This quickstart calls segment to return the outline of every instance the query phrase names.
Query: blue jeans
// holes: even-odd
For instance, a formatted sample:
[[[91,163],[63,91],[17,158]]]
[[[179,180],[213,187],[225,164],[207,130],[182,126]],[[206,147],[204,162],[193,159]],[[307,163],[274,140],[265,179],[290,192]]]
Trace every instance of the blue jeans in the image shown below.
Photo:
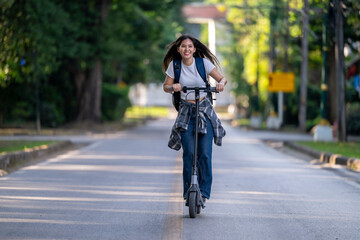
[[[198,141],[198,180],[201,193],[203,197],[210,198],[212,179],[212,153],[213,131],[212,126],[210,121],[206,116],[207,124],[207,134],[199,134]],[[189,122],[188,130],[181,133],[181,138],[183,150],[183,178],[184,194],[184,198],[186,198],[187,192],[191,184],[192,167],[193,163],[194,147],[195,116],[194,113],[195,111],[192,111],[192,115]]]

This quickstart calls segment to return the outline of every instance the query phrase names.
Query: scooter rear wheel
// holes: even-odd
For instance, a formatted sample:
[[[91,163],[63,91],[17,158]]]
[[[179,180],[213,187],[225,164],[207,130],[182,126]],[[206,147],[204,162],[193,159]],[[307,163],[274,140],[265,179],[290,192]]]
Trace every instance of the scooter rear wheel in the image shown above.
[[[190,218],[196,218],[197,209],[196,192],[190,192],[189,195],[189,214]]]

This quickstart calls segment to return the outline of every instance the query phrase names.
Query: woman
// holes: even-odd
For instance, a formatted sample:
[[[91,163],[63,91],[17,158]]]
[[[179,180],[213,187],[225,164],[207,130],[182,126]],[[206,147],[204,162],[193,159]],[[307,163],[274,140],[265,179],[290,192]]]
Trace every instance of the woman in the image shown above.
[[[205,87],[206,85],[204,81],[201,77],[195,65],[195,61],[194,57],[199,57],[203,58],[204,65],[206,74],[209,75],[217,81],[216,90],[222,93],[227,81],[219,72],[215,66],[219,66],[218,60],[205,45],[195,38],[189,35],[182,35],[175,41],[170,44],[167,52],[163,60],[163,70],[167,74],[163,86],[164,92],[171,93],[181,91],[182,86],[193,87]],[[222,127],[220,121],[217,117],[212,106],[211,102],[206,93],[200,92],[199,130],[198,145],[198,161],[199,167],[198,180],[201,193],[204,201],[210,198],[212,179],[212,140],[217,145],[221,146],[222,139],[225,135],[225,131]],[[185,200],[187,197],[187,191],[190,187],[191,179],[194,147],[195,111],[195,95],[192,91],[186,94],[181,92],[180,107],[177,118],[173,127],[169,142],[169,147],[178,151],[183,146],[183,182],[184,190],[183,195]],[[174,82],[174,71],[173,60],[181,58],[181,72],[178,84]]]

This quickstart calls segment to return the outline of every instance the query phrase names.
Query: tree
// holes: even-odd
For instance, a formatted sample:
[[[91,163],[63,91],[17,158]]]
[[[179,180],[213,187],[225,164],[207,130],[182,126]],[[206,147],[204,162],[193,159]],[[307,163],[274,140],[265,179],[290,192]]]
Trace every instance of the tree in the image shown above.
[[[334,8],[336,12],[335,11],[336,19],[336,26],[335,30],[336,38],[335,54],[336,64],[337,93],[337,121],[338,125],[337,132],[338,141],[342,142],[346,140],[346,130],[345,97],[345,73],[344,50],[344,40],[343,25],[343,21],[342,0],[335,0]]]
[[[306,123],[307,89],[308,67],[308,48],[309,14],[309,4],[308,0],[304,0],[303,14],[303,18],[302,45],[302,52],[301,57],[302,55],[301,73],[300,96],[299,103],[300,101],[299,122],[299,127],[301,131],[306,131]]]
[[[328,96],[328,108],[327,106],[328,117],[331,122],[337,123],[339,131],[337,135],[339,141],[345,141],[346,137],[344,129],[346,129],[346,124],[344,127],[345,119],[345,101],[344,96],[346,93],[344,77],[345,71],[345,62],[346,60],[343,55],[344,45],[348,46],[356,57],[359,53],[359,50],[355,46],[360,40],[360,17],[359,13],[360,9],[360,3],[357,1],[350,0],[338,2],[334,0],[330,0],[328,10],[327,8],[328,16],[328,23],[327,27],[328,31],[328,45],[327,64],[328,88],[330,92]]]
[[[12,0],[0,2],[0,51],[0,84],[6,93],[16,83],[23,85],[35,85],[35,72],[38,79],[54,90],[71,89],[70,85],[74,86],[75,94],[69,94],[65,92],[56,92],[57,95],[74,99],[70,105],[74,102],[77,106],[75,111],[68,108],[69,104],[56,103],[67,116],[67,121],[75,120],[82,121],[99,121],[101,117],[101,86],[103,81],[114,84],[122,82],[129,85],[139,82],[156,81],[162,80],[161,63],[166,44],[170,43],[181,29],[179,22],[181,18],[180,11],[183,2],[178,0],[163,1],[159,0],[138,0],[132,1],[108,0],[71,1],[59,0],[48,1],[24,0]],[[10,108],[10,103],[4,100],[4,94],[0,98],[0,124],[5,112]],[[28,95],[23,95],[24,102],[31,102]],[[19,101],[14,97],[13,104]],[[37,60],[35,65],[34,58],[34,54]],[[39,96],[47,94],[41,92]],[[68,112],[73,113],[71,118]]]
[[[78,68],[72,69],[74,82],[75,81],[78,94],[78,114],[77,121],[83,121],[85,120],[96,121],[100,120],[100,104],[101,94],[100,90],[103,74],[110,82],[132,84],[138,82],[144,82],[156,79],[162,71],[154,71],[154,69],[160,69],[162,56],[161,45],[165,39],[169,39],[169,33],[174,36],[177,29],[166,29],[165,26],[172,21],[170,13],[177,10],[182,5],[176,1],[165,3],[159,0],[150,2],[143,0],[129,2],[123,1],[88,1],[86,6],[82,0],[78,2],[79,8],[74,8],[73,2],[67,4],[67,8],[72,12],[76,12],[76,16],[80,16],[88,20],[75,19],[75,22],[80,22],[79,27],[80,33],[76,39],[76,43],[81,46],[82,44],[87,45],[93,49],[92,54],[84,54],[82,59],[74,59],[76,64],[70,63]],[[174,6],[174,10],[168,10],[168,3]],[[82,67],[82,62],[86,63],[86,67]],[[103,68],[107,70],[106,74],[102,72]],[[100,14],[97,9],[101,9]],[[156,59],[155,61],[149,59]]]
[[[1,3],[0,8],[1,13],[0,18],[0,87],[4,89],[12,84],[21,84],[28,83],[36,94],[36,98],[37,118],[37,128],[40,129],[39,112],[38,89],[38,82],[46,80],[49,74],[59,68],[60,64],[59,59],[62,54],[58,44],[66,41],[64,35],[64,31],[69,25],[67,13],[62,10],[56,3],[47,1],[23,0],[5,1]],[[6,97],[0,95],[0,125],[1,125],[6,113],[10,111],[9,108],[16,107],[15,102],[21,100],[25,106],[32,104],[32,101],[27,101],[22,99],[22,93],[15,92],[15,96]]]

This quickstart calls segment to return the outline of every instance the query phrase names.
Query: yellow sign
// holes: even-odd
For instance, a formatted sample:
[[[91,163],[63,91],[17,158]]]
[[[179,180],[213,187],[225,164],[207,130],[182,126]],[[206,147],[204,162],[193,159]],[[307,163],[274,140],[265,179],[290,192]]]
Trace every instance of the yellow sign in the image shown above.
[[[294,73],[288,73],[278,72],[276,73],[269,73],[268,77],[269,81],[268,90],[270,92],[285,92],[290,93],[294,92],[295,88],[295,77]]]

